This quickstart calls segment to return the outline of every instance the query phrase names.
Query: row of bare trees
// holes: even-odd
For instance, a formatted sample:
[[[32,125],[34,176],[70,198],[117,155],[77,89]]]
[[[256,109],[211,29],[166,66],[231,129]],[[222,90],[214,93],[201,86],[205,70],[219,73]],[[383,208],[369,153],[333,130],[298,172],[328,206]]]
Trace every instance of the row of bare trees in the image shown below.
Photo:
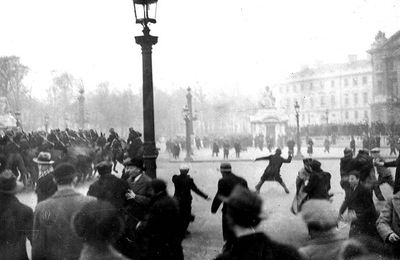
[[[45,129],[45,119],[47,114],[49,128],[63,128],[68,127],[76,129],[79,127],[79,103],[78,99],[80,90],[85,88],[81,79],[76,78],[68,72],[53,74],[53,78],[47,89],[47,97],[43,100],[32,97],[30,90],[23,83],[23,79],[29,72],[29,68],[21,63],[19,58],[15,56],[0,57],[0,96],[6,96],[9,104],[8,110],[13,114],[20,111],[22,124],[26,131]],[[133,127],[141,132],[143,119],[142,93],[134,93],[131,88],[119,88],[107,82],[100,82],[93,90],[84,92],[85,128],[93,128],[106,133],[112,126],[123,136],[128,134],[128,128]],[[201,89],[193,89],[193,102],[198,119],[195,123],[196,134],[207,135],[211,133],[228,134],[233,131],[242,132],[245,127],[245,123],[254,108],[254,104],[244,97],[222,94],[216,98],[209,97],[202,93]],[[178,135],[183,135],[185,129],[182,110],[186,103],[186,91],[184,87],[168,92],[163,91],[156,87],[154,92],[155,100],[155,121],[156,135],[172,137]]]

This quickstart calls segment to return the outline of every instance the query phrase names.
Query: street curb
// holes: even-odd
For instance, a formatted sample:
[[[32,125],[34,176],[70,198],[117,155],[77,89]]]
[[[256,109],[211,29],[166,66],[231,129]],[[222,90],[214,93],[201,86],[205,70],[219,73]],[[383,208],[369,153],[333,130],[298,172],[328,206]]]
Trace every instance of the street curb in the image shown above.
[[[195,160],[189,162],[182,160],[165,160],[166,162],[173,163],[211,163],[216,162],[214,163],[231,162],[229,163],[238,162],[254,162],[254,160],[250,159],[244,159],[224,160],[197,160],[193,159]],[[344,157],[312,157],[312,159],[321,160],[339,160]],[[382,157],[385,159],[395,159],[398,157]],[[302,159],[291,159],[294,161],[302,161]],[[310,158],[308,157],[303,157],[306,158]]]

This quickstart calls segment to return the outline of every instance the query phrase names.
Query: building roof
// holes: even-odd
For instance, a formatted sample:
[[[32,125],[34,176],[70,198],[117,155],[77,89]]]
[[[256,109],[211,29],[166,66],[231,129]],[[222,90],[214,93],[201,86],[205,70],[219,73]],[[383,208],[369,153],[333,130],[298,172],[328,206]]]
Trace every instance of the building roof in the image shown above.
[[[391,56],[395,56],[399,55],[400,41],[400,31],[397,31],[396,33],[392,35],[389,39],[385,40],[384,43],[380,44],[376,44],[377,40],[377,38],[375,42],[372,46],[373,46],[371,50],[368,52],[373,53],[374,53],[387,50],[394,48],[396,49],[391,55]]]
[[[356,61],[346,63],[330,64],[324,64],[317,66],[319,67],[311,68],[307,67],[297,72],[293,73],[289,76],[288,80],[293,80],[311,77],[315,76],[319,76],[323,74],[332,74],[336,72],[347,71],[355,70],[364,68],[368,68],[370,67],[372,71],[372,69],[370,60],[354,60]]]

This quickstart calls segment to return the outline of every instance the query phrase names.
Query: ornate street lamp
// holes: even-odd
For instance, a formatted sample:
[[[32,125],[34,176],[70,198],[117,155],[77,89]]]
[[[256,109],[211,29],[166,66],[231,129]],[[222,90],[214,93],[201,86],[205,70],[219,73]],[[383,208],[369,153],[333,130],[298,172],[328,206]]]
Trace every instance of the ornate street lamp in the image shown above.
[[[191,155],[191,115],[189,107],[186,105],[183,109],[182,114],[183,112],[183,117],[185,121],[186,135],[186,156],[184,160],[188,162],[189,162],[193,161],[193,157],[192,159]]]
[[[147,175],[152,178],[156,178],[156,160],[158,153],[156,149],[155,142],[154,111],[153,81],[152,70],[152,46],[156,44],[158,40],[158,37],[150,35],[149,23],[156,23],[157,0],[133,0],[135,13],[136,23],[140,23],[143,27],[143,36],[135,36],[136,43],[140,45],[142,50],[143,81],[143,102],[144,150],[143,157]]]
[[[301,153],[301,143],[300,134],[299,119],[300,107],[297,101],[296,101],[294,106],[296,114],[297,130],[297,152],[294,158],[299,160],[303,158],[303,155]]]
[[[16,111],[15,114],[16,120],[16,124],[17,128],[18,128],[22,129],[21,118],[21,113],[20,111]]]
[[[44,119],[45,127],[45,131],[47,135],[48,132],[49,120],[49,116],[46,112]]]

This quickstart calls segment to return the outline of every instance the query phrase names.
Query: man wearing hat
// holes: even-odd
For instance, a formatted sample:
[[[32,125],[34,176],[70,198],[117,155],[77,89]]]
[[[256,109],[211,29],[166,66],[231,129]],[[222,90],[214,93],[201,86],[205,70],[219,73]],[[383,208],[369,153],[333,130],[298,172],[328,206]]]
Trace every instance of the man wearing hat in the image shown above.
[[[281,244],[272,240],[261,231],[256,230],[264,216],[262,214],[262,199],[255,193],[250,191],[242,186],[237,185],[228,197],[221,197],[226,206],[226,216],[228,220],[229,226],[233,233],[235,238],[231,250],[224,252],[217,257],[216,260],[231,260],[229,259],[246,260],[285,259],[287,260],[296,259],[301,259],[299,253],[293,248],[287,245]]]
[[[33,221],[33,212],[31,208],[21,203],[15,195],[17,193],[23,189],[23,184],[17,181],[16,176],[10,171],[12,170],[5,169],[6,161],[4,157],[0,157],[0,258],[6,260],[28,260],[26,245],[26,241],[28,238],[31,242],[31,233]]]
[[[325,259],[338,259],[340,251],[341,245],[346,241],[347,237],[342,235],[336,230],[337,224],[337,219],[336,217],[338,213],[334,208],[331,202],[324,200],[308,200],[303,206],[302,211],[302,217],[308,229],[309,233],[311,239],[303,247],[299,248],[300,254],[306,259],[320,260]]]
[[[289,191],[282,179],[280,174],[280,170],[283,163],[290,163],[292,159],[292,155],[289,153],[288,159],[284,159],[281,155],[282,151],[278,148],[275,153],[274,155],[270,155],[265,157],[256,158],[255,161],[264,160],[269,160],[269,163],[264,172],[259,182],[255,187],[256,191],[260,192],[261,187],[265,181],[277,181],[284,189],[288,195]]]
[[[386,167],[396,167],[395,177],[394,181],[393,190],[393,194],[395,194],[400,191],[400,152],[399,155],[397,159],[393,161],[383,163],[383,166]],[[382,165],[382,163],[379,163],[379,165]]]
[[[292,205],[291,210],[293,214],[297,214],[301,209],[303,203],[306,201],[307,197],[307,193],[304,192],[304,188],[309,180],[312,170],[310,165],[313,159],[309,158],[305,158],[307,159],[303,159],[303,163],[304,167],[298,172],[298,175],[296,179],[296,194],[292,203]]]
[[[193,178],[187,174],[190,170],[188,164],[184,164],[180,166],[180,175],[175,175],[172,177],[172,181],[175,187],[175,192],[173,197],[178,203],[179,208],[182,221],[182,236],[188,235],[189,233],[187,230],[189,223],[193,221],[195,217],[193,216],[191,211],[192,205],[192,198],[191,191],[195,192],[199,196],[209,201],[208,195],[203,192],[198,188],[194,182]]]
[[[339,220],[342,219],[343,214],[347,208],[351,221],[349,237],[364,235],[373,237],[377,237],[378,233],[377,232],[375,223],[377,219],[377,214],[373,200],[372,195],[372,191],[360,183],[360,175],[359,171],[353,170],[349,172],[349,176],[350,192],[348,197],[344,201],[339,211]]]
[[[220,171],[223,177],[218,181],[218,189],[211,206],[211,211],[214,215],[222,203],[221,196],[228,197],[236,186],[242,186],[246,188],[248,187],[246,180],[232,173],[231,164],[229,163],[221,163],[220,167]],[[229,250],[231,247],[234,239],[234,235],[229,227],[228,222],[226,215],[226,205],[224,202],[222,209],[222,224],[223,238],[225,242],[224,250]]]
[[[121,216],[125,221],[125,229],[122,235],[115,245],[116,249],[126,256],[132,258],[136,257],[134,250],[131,250],[136,247],[130,240],[132,225],[131,223],[132,219],[131,212],[128,208],[128,195],[130,192],[130,187],[127,181],[119,178],[112,174],[112,163],[109,161],[103,161],[96,165],[96,168],[100,176],[99,179],[90,185],[87,195],[95,197],[100,200],[103,200],[109,202],[120,212]]]
[[[53,165],[54,161],[51,158],[51,154],[48,152],[40,152],[37,158],[32,159],[38,166],[38,179],[36,185],[36,189],[35,189],[37,196],[37,201],[38,203],[48,198],[54,194],[57,190],[57,185],[54,181],[53,172]]]
[[[394,184],[393,177],[390,170],[387,168],[383,166],[385,162],[383,158],[380,154],[380,149],[376,147],[371,150],[371,154],[373,159],[373,163],[376,168],[376,171],[378,175],[378,179],[376,183],[374,184],[374,188],[375,194],[382,194],[381,198],[383,198],[382,191],[381,193],[380,186],[381,184],[386,183],[392,187],[393,189]]]
[[[70,224],[74,213],[80,210],[87,203],[96,199],[89,196],[85,196],[77,192],[74,188],[77,178],[77,173],[73,165],[66,163],[61,163],[55,169],[53,174],[58,187],[57,192],[49,198],[37,204],[34,215],[34,221],[32,245],[32,259],[45,259],[49,260],[68,259],[78,259],[83,245],[83,240],[78,237],[72,229]]]

